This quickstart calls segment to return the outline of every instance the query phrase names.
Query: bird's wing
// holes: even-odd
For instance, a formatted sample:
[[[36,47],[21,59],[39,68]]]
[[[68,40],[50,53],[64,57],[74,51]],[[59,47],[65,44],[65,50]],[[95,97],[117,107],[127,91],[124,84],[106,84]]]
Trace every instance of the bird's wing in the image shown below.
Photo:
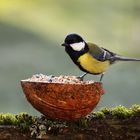
[[[100,61],[104,61],[109,60],[111,64],[112,62],[113,64],[113,59],[116,54],[106,49],[100,47],[95,44],[91,43],[87,43],[89,48],[89,53],[96,59]]]

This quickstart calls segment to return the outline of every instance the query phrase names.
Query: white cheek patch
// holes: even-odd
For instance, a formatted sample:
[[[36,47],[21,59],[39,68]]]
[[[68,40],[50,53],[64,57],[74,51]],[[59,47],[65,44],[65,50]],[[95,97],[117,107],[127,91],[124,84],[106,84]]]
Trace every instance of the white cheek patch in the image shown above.
[[[71,46],[73,50],[78,51],[80,51],[84,49],[85,47],[85,42],[81,42],[77,43],[70,44],[70,46]]]

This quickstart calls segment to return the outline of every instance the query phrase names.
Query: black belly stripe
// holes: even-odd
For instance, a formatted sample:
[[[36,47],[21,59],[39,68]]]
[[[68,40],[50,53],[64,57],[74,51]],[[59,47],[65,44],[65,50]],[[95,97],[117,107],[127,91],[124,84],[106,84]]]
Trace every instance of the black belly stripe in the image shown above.
[[[88,49],[81,51],[77,52],[79,51],[75,51],[71,49],[73,48],[69,47],[65,47],[65,50],[68,54],[72,60],[79,68],[81,70],[88,73],[95,75],[99,75],[101,73],[92,73],[83,68],[80,64],[80,62],[78,62],[78,58],[82,55],[88,52]]]

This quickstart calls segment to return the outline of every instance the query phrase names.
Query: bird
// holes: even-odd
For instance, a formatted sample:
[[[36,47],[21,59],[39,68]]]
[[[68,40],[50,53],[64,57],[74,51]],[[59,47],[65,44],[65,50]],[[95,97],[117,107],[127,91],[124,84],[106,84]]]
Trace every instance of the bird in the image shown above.
[[[105,73],[111,65],[119,61],[140,61],[140,59],[134,58],[125,57],[117,54],[102,47],[100,47],[97,45],[93,43],[87,42],[79,35],[75,33],[71,33],[66,36],[63,43],[61,45],[65,47],[65,50],[66,52],[70,57],[74,63],[75,64],[79,67],[79,69],[83,71],[84,73],[83,75],[79,76],[79,79],[82,80],[84,79],[85,75],[90,74],[97,75],[101,75],[100,79],[100,83],[101,82]]]

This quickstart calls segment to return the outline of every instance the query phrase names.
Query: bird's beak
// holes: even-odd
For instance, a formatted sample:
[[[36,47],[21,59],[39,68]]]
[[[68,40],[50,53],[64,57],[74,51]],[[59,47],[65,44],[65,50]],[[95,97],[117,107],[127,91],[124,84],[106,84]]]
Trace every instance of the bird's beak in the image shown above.
[[[62,43],[61,46],[65,46],[65,43]]]
[[[69,45],[65,43],[64,43],[60,45],[63,46],[65,47]]]

